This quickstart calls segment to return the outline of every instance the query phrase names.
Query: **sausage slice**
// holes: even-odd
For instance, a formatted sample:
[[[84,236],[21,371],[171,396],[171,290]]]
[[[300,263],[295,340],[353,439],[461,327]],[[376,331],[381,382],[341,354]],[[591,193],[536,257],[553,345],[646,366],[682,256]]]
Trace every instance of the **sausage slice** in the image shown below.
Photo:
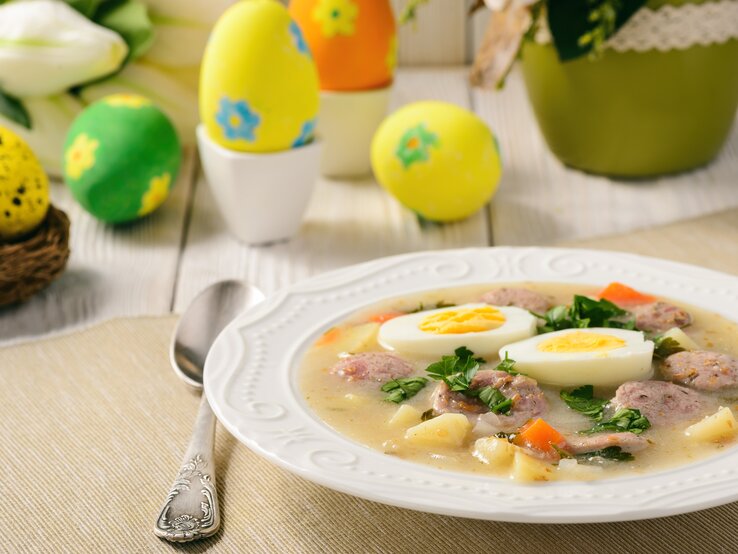
[[[660,368],[663,376],[671,381],[692,387],[699,390],[713,391],[738,385],[738,360],[726,354],[707,351],[684,351],[673,354],[665,359]]]
[[[548,297],[540,293],[524,288],[500,288],[485,292],[481,298],[482,302],[496,306],[515,306],[540,314],[545,313],[551,306],[551,302]]]
[[[601,450],[609,447],[616,446],[620,447],[622,451],[632,453],[640,451],[648,447],[650,443],[645,437],[628,432],[618,432],[616,433],[600,433],[592,435],[580,435],[567,437],[567,451],[573,454],[579,454]]]
[[[496,414],[501,427],[515,429],[533,417],[539,416],[547,410],[548,404],[543,392],[538,386],[535,380],[522,375],[513,375],[499,370],[482,370],[475,375],[470,384],[470,388],[475,389],[491,386],[499,390],[505,397],[514,399],[512,406],[508,415]],[[457,392],[451,391],[445,383],[440,382],[433,394],[433,410],[437,413],[455,412],[469,415],[489,413],[489,407],[476,399]]]
[[[699,393],[690,389],[664,381],[631,381],[623,384],[616,391],[614,402],[621,407],[636,409],[646,416],[652,425],[666,425],[695,418],[699,416],[706,403],[706,399]]]
[[[367,352],[349,356],[338,361],[329,371],[334,374],[344,377],[349,381],[360,380],[382,382],[401,377],[408,377],[414,370],[412,365],[395,354],[384,352]]]
[[[683,309],[668,303],[658,301],[650,303],[635,306],[630,308],[636,319],[635,324],[637,329],[647,332],[663,332],[675,327],[684,327],[690,325],[692,321],[691,314]]]

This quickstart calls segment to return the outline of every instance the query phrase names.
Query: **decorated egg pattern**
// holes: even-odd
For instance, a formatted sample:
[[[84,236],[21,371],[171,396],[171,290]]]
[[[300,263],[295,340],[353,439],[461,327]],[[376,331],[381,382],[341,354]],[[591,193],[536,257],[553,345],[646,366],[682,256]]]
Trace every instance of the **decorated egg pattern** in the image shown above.
[[[47,176],[31,149],[19,136],[4,128],[0,128],[0,242],[20,238],[34,230],[45,218],[49,205],[49,188]]]
[[[105,222],[116,223],[133,220],[153,212],[165,201],[176,178],[181,159],[180,145],[173,125],[160,109],[145,97],[131,94],[116,94],[104,98],[85,109],[76,119],[68,132],[63,157],[65,180],[76,200],[91,214]]]
[[[303,31],[317,64],[322,89],[338,91],[365,90],[387,86],[392,81],[397,59],[397,41],[395,20],[389,0],[290,0],[290,13]]]
[[[232,150],[252,152],[273,152],[298,147],[312,140],[319,106],[317,70],[309,48],[300,29],[291,19],[286,9],[275,0],[243,0],[228,9],[217,22],[211,34],[202,63],[200,81],[200,118],[212,140],[224,147]]]
[[[485,123],[474,114],[456,105],[434,101],[426,101],[407,105],[385,119],[373,138],[371,155],[373,169],[378,182],[403,204],[427,220],[442,222],[463,219],[480,209],[496,191],[501,174],[501,163],[495,137]]]

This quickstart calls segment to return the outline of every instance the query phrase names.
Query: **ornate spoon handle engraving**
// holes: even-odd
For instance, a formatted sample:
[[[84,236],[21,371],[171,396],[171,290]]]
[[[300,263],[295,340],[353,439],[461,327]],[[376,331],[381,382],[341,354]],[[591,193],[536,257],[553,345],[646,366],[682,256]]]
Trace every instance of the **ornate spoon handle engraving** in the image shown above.
[[[213,457],[213,450],[216,419],[204,395],[203,395],[193,435],[182,465],[166,500],[157,519],[154,530],[157,536],[173,542],[186,542],[210,536],[218,530],[220,522]]]

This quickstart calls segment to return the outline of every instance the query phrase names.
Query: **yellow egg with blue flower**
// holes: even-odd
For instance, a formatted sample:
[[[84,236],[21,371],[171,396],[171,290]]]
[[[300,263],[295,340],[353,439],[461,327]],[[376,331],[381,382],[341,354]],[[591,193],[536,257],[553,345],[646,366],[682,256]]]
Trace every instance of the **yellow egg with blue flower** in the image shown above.
[[[242,0],[225,11],[212,30],[201,64],[199,106],[201,120],[211,140],[228,149],[247,152],[273,152],[301,146],[312,139],[319,106],[319,88],[317,70],[309,49],[298,26],[292,21],[286,9],[274,0]]]
[[[502,172],[501,160],[495,136],[486,124],[475,114],[454,104],[436,101],[424,101],[407,105],[387,117],[374,135],[371,150],[372,167],[376,178],[381,185],[404,205],[428,221],[445,222],[466,218],[482,208],[496,192]]]
[[[65,181],[76,200],[92,215],[105,222],[116,223],[131,221],[149,214],[163,204],[175,182],[181,160],[181,147],[174,126],[165,114],[148,98],[133,94],[114,94],[92,104],[77,116],[67,134],[63,155],[63,169]]]

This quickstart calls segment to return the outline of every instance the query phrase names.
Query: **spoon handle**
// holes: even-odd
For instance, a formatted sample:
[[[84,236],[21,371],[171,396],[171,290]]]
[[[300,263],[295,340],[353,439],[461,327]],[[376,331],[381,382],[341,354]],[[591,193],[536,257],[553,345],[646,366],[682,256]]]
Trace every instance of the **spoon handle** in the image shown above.
[[[154,533],[158,536],[172,542],[186,542],[210,536],[218,530],[220,522],[214,467],[213,451],[216,419],[205,396],[203,395],[191,441],[178,474],[156,521]]]

